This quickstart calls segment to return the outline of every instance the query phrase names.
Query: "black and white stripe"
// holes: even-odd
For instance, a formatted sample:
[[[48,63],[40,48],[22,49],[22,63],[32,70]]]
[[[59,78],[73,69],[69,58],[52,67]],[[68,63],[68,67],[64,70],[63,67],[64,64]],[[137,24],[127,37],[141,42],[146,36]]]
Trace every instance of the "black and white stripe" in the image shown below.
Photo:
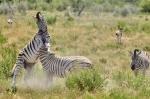
[[[149,66],[149,57],[147,53],[138,49],[135,49],[133,53],[131,51],[130,54],[132,59],[131,64],[131,68],[135,73],[135,75],[137,75],[140,69],[141,70],[142,70],[144,76],[146,72],[146,68],[147,70]]]
[[[42,65],[43,69],[46,74],[46,77],[47,83],[51,83],[53,78],[53,76],[64,77],[68,71],[72,70],[74,68],[79,67],[83,68],[84,67],[90,67],[91,69],[92,65],[91,61],[87,58],[83,56],[67,56],[63,57],[57,56],[53,53],[48,52],[47,49],[41,49],[39,53],[39,58]]]
[[[49,38],[49,35],[47,31],[47,28],[44,27],[47,27],[45,22],[44,21],[43,16],[42,18],[39,11],[36,16],[37,20],[37,24],[39,28],[39,32],[35,34],[31,41],[22,49],[18,55],[17,60],[16,58],[16,63],[13,68],[12,70],[12,74],[13,78],[12,84],[15,88],[16,80],[16,76],[19,70],[24,67],[27,72],[24,78],[25,80],[26,81],[30,76],[32,72],[32,70],[35,64],[36,63],[39,56],[39,52],[40,48],[49,48],[49,41],[51,40],[45,38]],[[42,27],[43,24],[43,29]]]

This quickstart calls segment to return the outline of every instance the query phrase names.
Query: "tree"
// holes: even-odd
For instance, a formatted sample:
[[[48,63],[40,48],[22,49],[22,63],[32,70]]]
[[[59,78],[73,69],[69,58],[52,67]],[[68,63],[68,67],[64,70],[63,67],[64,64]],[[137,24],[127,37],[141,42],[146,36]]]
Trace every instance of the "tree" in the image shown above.
[[[142,11],[145,12],[150,12],[150,0],[141,0],[140,5],[142,7]]]

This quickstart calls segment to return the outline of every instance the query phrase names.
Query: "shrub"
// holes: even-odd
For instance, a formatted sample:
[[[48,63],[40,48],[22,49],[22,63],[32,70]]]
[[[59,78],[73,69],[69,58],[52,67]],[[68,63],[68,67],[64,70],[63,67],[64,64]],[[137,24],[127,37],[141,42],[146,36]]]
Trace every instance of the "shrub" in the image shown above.
[[[27,3],[28,7],[28,9],[33,10],[37,9],[37,1],[33,0],[29,1],[31,2],[28,1]],[[33,1],[33,3],[29,3],[32,2]]]
[[[55,24],[57,20],[57,17],[55,16],[50,16],[46,18],[48,24],[51,25]]]
[[[141,0],[140,5],[142,7],[142,11],[145,12],[150,12],[150,0]]]
[[[0,14],[6,14],[10,13],[10,9],[7,3],[1,3],[0,6]]]
[[[130,14],[135,14],[139,12],[139,8],[137,6],[131,5],[126,5],[120,8],[119,7],[115,8],[113,14],[116,16],[120,15],[124,17],[128,16]]]
[[[63,11],[67,9],[68,4],[65,2],[63,2],[59,5],[58,6],[56,9],[59,11]]]
[[[20,13],[24,15],[25,13],[26,15],[26,11],[28,7],[26,2],[20,2],[19,4],[18,2],[17,8],[19,12]]]
[[[45,2],[38,2],[37,5],[37,9],[45,11],[48,10],[51,5],[49,5]]]
[[[103,81],[103,80],[98,72],[99,71],[93,70],[84,70],[79,73],[71,74],[70,74],[67,79],[66,82],[66,86],[70,89],[79,89],[81,91],[85,90],[89,91],[93,91],[93,90],[98,88],[102,85]]]
[[[121,10],[121,14],[124,18],[126,16],[131,12],[127,9],[129,8],[123,7]]]

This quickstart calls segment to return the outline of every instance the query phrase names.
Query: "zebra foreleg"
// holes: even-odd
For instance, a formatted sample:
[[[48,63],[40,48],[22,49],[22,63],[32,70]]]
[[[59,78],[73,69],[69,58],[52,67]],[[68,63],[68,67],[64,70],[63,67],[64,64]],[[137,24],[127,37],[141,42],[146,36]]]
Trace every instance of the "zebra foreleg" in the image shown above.
[[[144,66],[142,70],[143,76],[145,76],[146,72],[146,67]]]
[[[26,64],[25,63],[25,67],[26,73],[24,77],[24,80],[28,87],[29,83],[29,80],[32,74],[34,65],[36,64],[32,63],[33,64],[30,63]]]
[[[21,61],[17,63],[16,63],[13,68],[12,72],[11,76],[12,74],[12,83],[11,88],[12,92],[16,92],[16,77],[19,70],[24,67],[24,63],[25,62]]]
[[[46,77],[45,75],[46,78],[45,79],[46,87],[48,88],[52,85],[53,79],[53,74],[49,72],[45,72]]]

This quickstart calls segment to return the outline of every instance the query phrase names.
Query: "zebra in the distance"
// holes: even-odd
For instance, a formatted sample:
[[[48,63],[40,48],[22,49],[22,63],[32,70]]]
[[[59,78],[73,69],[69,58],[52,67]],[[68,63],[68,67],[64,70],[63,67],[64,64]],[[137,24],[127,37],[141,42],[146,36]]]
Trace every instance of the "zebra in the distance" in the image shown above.
[[[115,32],[117,41],[119,43],[123,42],[121,41],[123,33],[123,27],[122,29],[119,25],[118,27],[118,30]]]
[[[45,42],[43,42],[43,38],[47,38],[46,36],[50,37],[49,36],[49,35],[47,31],[47,27],[43,17],[41,15],[39,11],[36,15],[37,23],[39,29],[38,33],[36,33],[32,39],[19,53],[17,57],[16,62],[12,70],[11,75],[13,77],[12,86],[14,88],[16,88],[16,76],[19,70],[24,67],[26,71],[26,73],[24,77],[24,81],[25,79],[26,83],[31,74],[34,66],[37,61],[37,60],[39,56],[39,52],[37,52],[41,49],[39,48],[48,48],[49,46],[49,41]]]
[[[129,51],[131,52],[129,52],[132,59],[131,64],[131,68],[134,72],[136,76],[137,76],[137,75],[139,71],[139,69],[140,71],[141,69],[144,76],[146,72],[146,68],[147,70],[149,66],[149,57],[147,53],[138,49],[135,49],[134,52]]]
[[[13,19],[12,18],[8,18],[8,20],[7,21],[9,25],[12,25],[13,23]]]
[[[83,56],[67,56],[63,57],[55,55],[55,54],[48,51],[47,51],[46,47],[45,49],[40,49],[39,54],[39,58],[43,68],[44,73],[45,71],[46,77],[46,85],[50,85],[51,84],[53,80],[53,76],[62,77],[64,77],[66,74],[68,72],[72,70],[74,70],[72,69],[78,67],[82,68],[87,67],[92,68],[92,64],[90,60],[87,58]]]

